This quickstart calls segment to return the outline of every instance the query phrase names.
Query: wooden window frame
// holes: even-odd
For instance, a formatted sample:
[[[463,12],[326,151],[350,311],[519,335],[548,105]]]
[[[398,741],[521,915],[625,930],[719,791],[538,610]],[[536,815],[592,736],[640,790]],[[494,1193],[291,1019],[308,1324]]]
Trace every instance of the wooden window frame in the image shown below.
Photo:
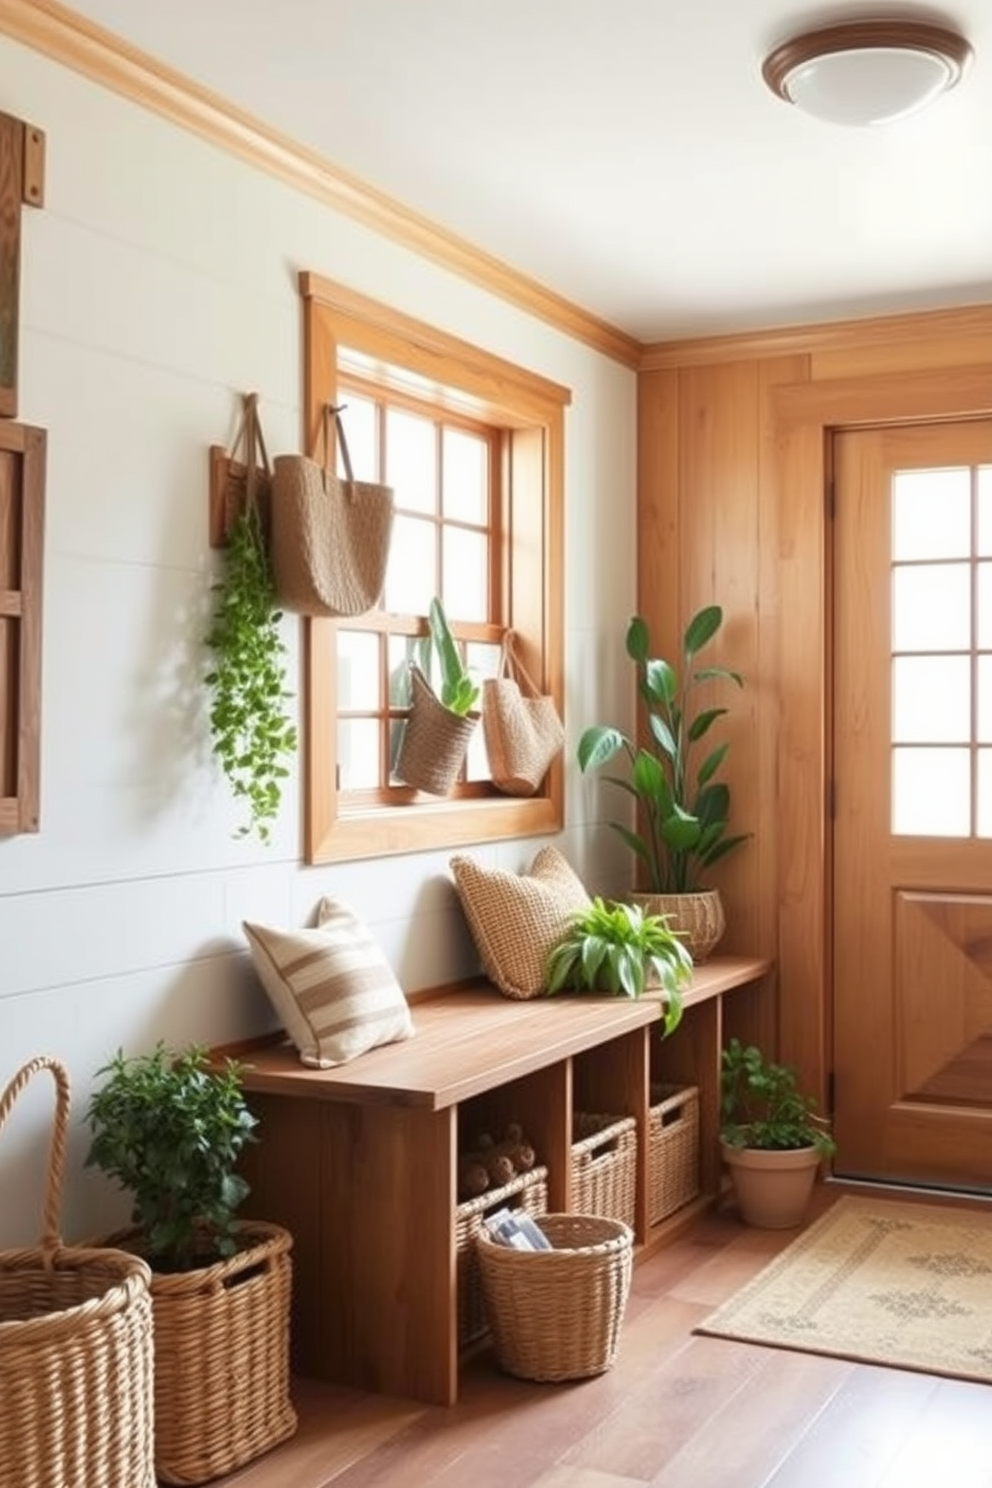
[[[567,389],[384,305],[306,271],[298,280],[304,307],[305,402],[305,448],[317,449],[325,403],[337,400],[339,358],[346,357],[350,371],[371,370],[387,388],[430,387],[441,403],[507,430],[506,499],[500,556],[504,620],[519,637],[523,664],[564,716],[563,622],[564,410],[572,397]],[[335,620],[304,620],[304,852],[310,864],[441,849],[514,838],[555,834],[563,827],[564,770],[561,754],[554,760],[539,794],[523,799],[493,793],[482,798],[452,798],[341,811],[336,784]]]

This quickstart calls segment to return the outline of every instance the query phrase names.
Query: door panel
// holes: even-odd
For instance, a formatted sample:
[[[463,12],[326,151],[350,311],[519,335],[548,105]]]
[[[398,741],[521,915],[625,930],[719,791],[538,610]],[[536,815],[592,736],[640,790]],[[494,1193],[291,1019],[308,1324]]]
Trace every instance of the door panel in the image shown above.
[[[844,432],[833,443],[837,497],[834,561],[834,1109],[838,1175],[973,1189],[992,1188],[992,421]]]

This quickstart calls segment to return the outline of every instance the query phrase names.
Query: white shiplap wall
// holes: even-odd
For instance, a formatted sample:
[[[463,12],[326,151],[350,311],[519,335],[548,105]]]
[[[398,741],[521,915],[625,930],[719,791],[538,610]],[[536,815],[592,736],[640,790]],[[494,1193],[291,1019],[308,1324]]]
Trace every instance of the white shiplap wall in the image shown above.
[[[270,452],[299,448],[302,356],[296,274],[304,267],[365,292],[572,388],[566,449],[566,717],[569,761],[579,731],[589,721],[629,721],[633,705],[621,640],[635,597],[635,380],[632,371],[32,51],[0,37],[0,107],[46,131],[46,207],[23,211],[19,418],[48,429],[43,688],[42,828],[39,835],[0,839],[0,1086],[34,1053],[51,1052],[67,1064],[75,1091],[63,1231],[70,1240],[118,1222],[127,1205],[100,1176],[83,1168],[87,1137],[82,1118],[95,1070],[117,1048],[228,1039],[273,1025],[250,968],[240,928],[242,917],[303,925],[323,892],[343,895],[367,918],[406,988],[439,984],[477,967],[441,852],[317,869],[302,864],[299,781],[293,779],[270,847],[233,837],[239,816],[209,755],[202,643],[216,562],[207,540],[207,448],[232,437],[241,390],[257,389]],[[25,1094],[0,1139],[0,1246],[32,1244],[38,1235],[51,1094],[39,1080]],[[607,829],[592,824],[616,809],[570,764],[563,849],[592,888],[619,892],[628,866]],[[539,844],[528,840],[478,850],[487,861],[523,868]],[[299,621],[286,620],[294,677],[300,652]]]

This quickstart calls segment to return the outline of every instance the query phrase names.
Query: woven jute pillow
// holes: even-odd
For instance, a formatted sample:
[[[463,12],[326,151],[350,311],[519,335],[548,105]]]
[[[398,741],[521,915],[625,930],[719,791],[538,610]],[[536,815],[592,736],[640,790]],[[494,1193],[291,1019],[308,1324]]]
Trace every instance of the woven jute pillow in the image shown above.
[[[587,907],[591,901],[585,887],[561,853],[551,845],[540,849],[526,874],[484,867],[466,854],[449,859],[459,899],[487,976],[504,995],[520,1001],[543,995],[547,985],[546,966],[549,953],[568,930],[573,914]]]
[[[324,1069],[344,1063],[372,1048],[411,1037],[414,1028],[406,998],[386,958],[361,918],[344,902],[324,897],[318,907],[316,929],[285,930],[250,922],[242,922],[254,964],[274,1008],[299,1053],[302,1063]]]

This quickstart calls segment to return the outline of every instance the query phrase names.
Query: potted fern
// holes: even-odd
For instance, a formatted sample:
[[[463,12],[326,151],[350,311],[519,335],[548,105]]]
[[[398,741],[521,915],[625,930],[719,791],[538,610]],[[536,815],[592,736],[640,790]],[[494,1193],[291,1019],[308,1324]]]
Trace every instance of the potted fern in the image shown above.
[[[634,854],[642,890],[634,896],[652,912],[665,914],[683,934],[695,961],[701,962],[712,952],[725,926],[719,891],[705,882],[709,869],[746,840],[746,834],[729,833],[730,788],[718,775],[729,750],[729,742],[709,745],[710,730],[728,713],[726,707],[699,700],[711,683],[743,687],[741,674],[723,666],[695,667],[696,656],[714,639],[723,622],[722,608],[711,604],[693,615],[683,633],[681,666],[652,655],[648,626],[641,616],[632,617],[626,634],[626,652],[636,669],[638,692],[646,710],[649,733],[647,744],[639,745],[616,726],[598,725],[587,728],[580,737],[576,758],[583,773],[601,768],[621,756],[626,762],[626,775],[608,775],[607,781],[634,799],[639,813],[635,831],[622,822],[609,823]]]
[[[682,1015],[681,987],[691,979],[693,962],[689,953],[663,917],[645,912],[636,904],[613,902],[594,895],[589,905],[573,914],[567,933],[550,951],[547,967],[547,990],[550,995],[567,989],[597,991],[637,998],[650,988],[663,991],[662,1018],[665,1036],[677,1027]]]
[[[237,1220],[236,1213],[249,1190],[236,1165],[246,1144],[255,1140],[256,1119],[245,1105],[237,1062],[212,1063],[207,1050],[196,1045],[174,1052],[160,1042],[153,1051],[127,1058],[121,1050],[99,1072],[86,1117],[92,1134],[86,1164],[99,1168],[133,1197],[132,1226],[109,1237],[107,1245],[140,1254],[151,1266],[155,1391],[155,1469],[160,1482],[194,1484],[231,1472],[296,1431],[296,1418],[289,1396],[289,1310],[291,1285],[290,1234],[277,1225]],[[247,1372],[236,1362],[246,1356],[266,1364]]]
[[[480,686],[463,662],[440,599],[434,596],[429,607],[429,631],[423,666],[413,661],[410,666],[410,711],[405,725],[395,768],[396,775],[402,782],[436,795],[447,795],[454,785],[463,764],[467,748],[480,716],[476,708],[480,694]],[[432,687],[429,677],[433,673],[432,652],[440,682],[438,691]]]
[[[747,1223],[764,1228],[789,1228],[801,1224],[820,1164],[834,1152],[835,1146],[827,1121],[818,1114],[815,1099],[800,1090],[794,1067],[768,1059],[758,1047],[731,1038],[721,1055],[721,1149],[732,1178],[740,1214]]]

